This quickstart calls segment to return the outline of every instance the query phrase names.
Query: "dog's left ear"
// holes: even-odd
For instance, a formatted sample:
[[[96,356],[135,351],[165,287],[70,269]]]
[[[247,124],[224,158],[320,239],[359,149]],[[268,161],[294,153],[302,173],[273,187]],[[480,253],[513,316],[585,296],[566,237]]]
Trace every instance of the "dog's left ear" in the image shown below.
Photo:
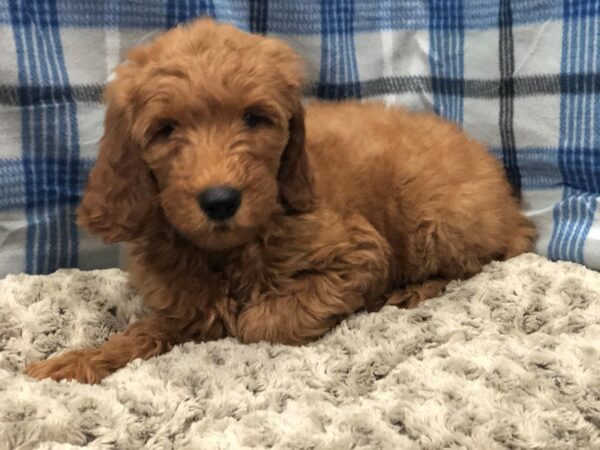
[[[262,42],[269,50],[270,55],[284,83],[291,111],[291,117],[288,124],[289,136],[287,144],[282,154],[278,175],[280,201],[288,212],[307,212],[313,209],[315,202],[313,184],[313,178],[305,148],[305,136],[304,109],[301,101],[304,72],[304,65],[298,54],[286,44],[276,39],[267,39]]]
[[[304,71],[304,65],[298,54],[287,44],[277,39],[269,38],[261,38],[260,49],[266,53],[266,58],[275,69],[279,77],[280,86],[285,92],[287,111],[292,113],[288,125],[289,134],[288,141],[281,157],[278,174],[279,194],[280,202],[288,212],[307,212],[313,209],[315,204],[312,174],[309,165],[308,157],[305,151],[305,136],[304,111],[301,100]]]
[[[304,109],[299,98],[295,109],[289,122],[289,138],[281,158],[278,176],[280,201],[289,212],[307,212],[313,209],[315,204],[314,191],[314,184],[309,162],[305,149],[305,138]]]

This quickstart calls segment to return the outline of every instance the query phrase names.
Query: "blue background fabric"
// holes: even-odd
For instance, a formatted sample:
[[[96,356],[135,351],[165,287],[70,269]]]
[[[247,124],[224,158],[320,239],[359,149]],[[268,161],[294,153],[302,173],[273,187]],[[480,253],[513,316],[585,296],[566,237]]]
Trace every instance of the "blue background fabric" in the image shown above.
[[[512,185],[523,194],[523,207],[542,233],[536,251],[551,258],[573,260],[600,269],[600,221],[597,204],[600,187],[600,2],[592,0],[338,0],[288,0],[270,1],[248,0],[0,0],[0,275],[17,272],[48,273],[62,267],[100,268],[120,265],[120,247],[104,245],[75,226],[75,212],[102,133],[102,90],[110,73],[131,47],[146,41],[164,29],[205,14],[253,32],[278,36],[289,42],[307,61],[308,73],[307,96],[334,99],[353,97],[421,110],[431,110],[463,126],[474,137],[482,141],[503,162]]]

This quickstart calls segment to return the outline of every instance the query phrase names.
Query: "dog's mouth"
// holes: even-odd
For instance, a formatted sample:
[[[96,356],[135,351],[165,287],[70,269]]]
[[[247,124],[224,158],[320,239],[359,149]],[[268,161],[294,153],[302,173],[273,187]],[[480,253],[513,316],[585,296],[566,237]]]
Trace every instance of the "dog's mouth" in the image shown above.
[[[232,226],[228,224],[222,223],[224,224],[219,224],[214,226],[213,230],[212,231],[215,235],[220,236],[225,236],[234,231]]]
[[[181,237],[188,242],[196,247],[207,250],[225,250],[238,247],[250,240],[255,233],[252,229],[238,227],[233,224],[227,223],[213,224],[209,229],[199,233],[187,230],[186,232],[180,228],[173,225],[172,226]]]
[[[232,231],[232,226],[228,223],[218,223],[214,225],[213,230],[216,233],[221,234],[226,233]]]
[[[192,232],[188,234],[188,238],[198,247],[210,250],[223,250],[235,248],[248,242],[256,235],[256,228],[242,226],[233,219],[228,221],[211,223],[202,231],[196,233]]]

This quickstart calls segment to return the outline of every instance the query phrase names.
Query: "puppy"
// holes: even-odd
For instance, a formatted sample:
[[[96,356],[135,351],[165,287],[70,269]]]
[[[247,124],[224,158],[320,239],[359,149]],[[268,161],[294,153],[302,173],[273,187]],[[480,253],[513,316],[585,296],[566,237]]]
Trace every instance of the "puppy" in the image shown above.
[[[109,242],[129,242],[129,276],[153,312],[98,348],[71,351],[28,366],[26,372],[35,378],[71,379],[94,384],[135,358],[150,358],[186,341],[204,341],[233,335],[245,343],[261,341],[300,345],[324,334],[345,317],[359,310],[377,310],[386,303],[410,308],[439,293],[451,279],[472,277],[488,262],[510,258],[531,249],[536,233],[530,222],[522,215],[500,164],[456,126],[430,114],[415,114],[377,104],[312,102],[302,107],[302,65],[298,56],[282,41],[253,35],[205,18],[193,23],[170,30],[151,43],[132,50],[106,91],[107,106],[104,137],[79,210],[79,224]]]

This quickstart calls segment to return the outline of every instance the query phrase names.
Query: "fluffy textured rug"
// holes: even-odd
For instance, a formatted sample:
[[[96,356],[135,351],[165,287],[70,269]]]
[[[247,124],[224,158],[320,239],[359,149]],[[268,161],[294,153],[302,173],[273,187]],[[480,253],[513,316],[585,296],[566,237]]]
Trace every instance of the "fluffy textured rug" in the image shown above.
[[[111,333],[121,329],[142,313],[140,301],[129,288],[126,275],[117,270],[89,272],[60,271],[50,276],[11,276],[0,283],[0,448],[175,448],[361,448],[378,449],[464,447],[471,448],[600,448],[600,275],[575,264],[555,263],[529,253],[508,262],[490,264],[482,274],[466,282],[453,282],[445,295],[411,311],[388,307],[379,313],[355,315],[317,343],[298,348],[263,344],[244,346],[231,339],[201,344],[186,344],[165,355],[142,363],[139,359],[95,387],[68,382],[34,381],[21,374],[24,364],[67,348],[98,344]]]

